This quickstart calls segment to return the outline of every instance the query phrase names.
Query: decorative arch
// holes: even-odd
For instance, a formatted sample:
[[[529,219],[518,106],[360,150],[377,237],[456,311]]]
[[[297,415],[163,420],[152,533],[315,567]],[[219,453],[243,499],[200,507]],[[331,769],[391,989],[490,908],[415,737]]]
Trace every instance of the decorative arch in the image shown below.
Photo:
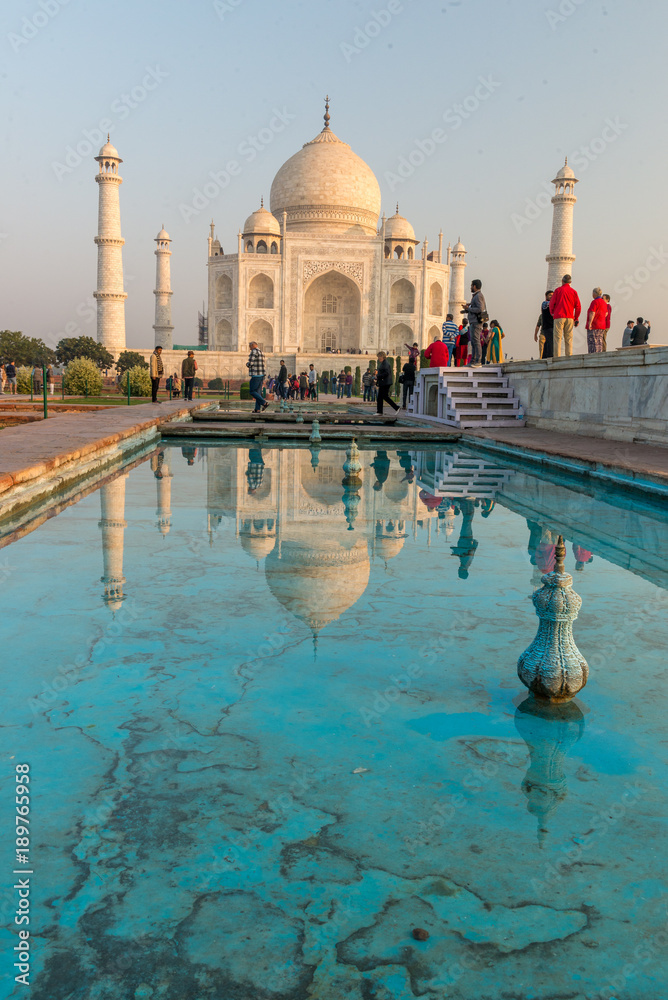
[[[390,313],[414,313],[415,309],[415,288],[412,282],[403,278],[394,282],[390,291]]]
[[[230,276],[226,274],[221,274],[216,278],[215,289],[215,309],[231,309],[233,305],[233,285]]]
[[[361,292],[355,281],[339,270],[333,269],[316,276],[305,289],[303,303],[303,350],[324,350],[327,346],[340,348],[343,352],[360,350],[361,322]]]
[[[262,253],[267,254],[268,250],[266,242],[263,240],[259,240],[256,245],[256,253]]]
[[[271,242],[271,253],[273,254],[277,254],[278,252],[278,245],[276,241]]]
[[[397,245],[394,250],[395,256],[398,259],[402,259],[404,253],[403,248],[401,245]]]
[[[269,322],[263,319],[256,319],[250,326],[248,337],[248,342],[256,341],[261,351],[265,353],[273,353],[273,327]]]
[[[441,339],[441,331],[438,326],[432,325],[428,331],[428,342],[431,343],[436,339]]]
[[[412,246],[409,246],[407,252],[407,257],[410,261],[414,259],[414,250]]]
[[[390,330],[389,339],[389,350],[391,355],[405,355],[406,351],[405,344],[412,345],[416,338],[411,327],[404,323],[395,324]]]
[[[253,309],[272,309],[274,306],[274,284],[272,279],[267,275],[263,273],[259,273],[252,278],[249,284],[248,293],[248,308]]]
[[[221,319],[216,322],[215,331],[215,350],[224,351],[232,351],[234,348],[232,327],[229,321],[225,319]]]
[[[430,315],[437,316],[441,316],[443,312],[443,294],[441,285],[437,282],[433,282],[430,289],[429,309]]]
[[[253,253],[254,251],[253,242],[249,239],[246,243],[246,252],[249,253]]]

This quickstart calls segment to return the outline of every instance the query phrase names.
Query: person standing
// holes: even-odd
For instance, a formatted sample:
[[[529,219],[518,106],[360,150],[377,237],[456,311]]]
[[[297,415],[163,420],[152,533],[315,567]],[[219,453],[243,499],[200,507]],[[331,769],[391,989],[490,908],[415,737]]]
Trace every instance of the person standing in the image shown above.
[[[648,342],[649,331],[648,327],[644,325],[643,317],[638,317],[636,325],[634,327],[631,339],[631,346],[643,346]]]
[[[488,364],[499,364],[503,363],[503,356],[502,341],[505,335],[497,320],[491,321],[491,331],[488,346]]]
[[[331,381],[330,386],[332,394],[334,394],[338,399],[337,386],[337,377],[335,371],[332,371]]]
[[[403,365],[401,379],[403,387],[403,408],[406,409],[407,399],[411,399],[414,389],[417,369],[414,363],[410,360]]]
[[[604,331],[603,344],[603,351],[607,351],[607,336],[611,327],[611,319],[612,309],[610,295],[604,293],[603,297],[606,302],[607,306],[606,327]]]
[[[469,340],[472,354],[471,367],[482,367],[482,353],[481,340],[482,324],[487,318],[486,302],[482,290],[482,283],[480,279],[474,279],[471,284],[471,291],[472,295],[471,302],[461,311],[467,313],[469,322]]]
[[[322,385],[324,394],[328,394],[329,390],[329,377],[326,371],[322,377]]]
[[[306,373],[302,372],[299,377],[299,386],[300,398],[303,402],[306,392],[308,388],[308,379]]]
[[[465,323],[460,331],[456,342],[455,351],[455,367],[466,366],[469,350],[468,325]]]
[[[406,344],[404,345],[407,349],[409,353],[409,361],[416,365],[417,365],[417,360],[419,356],[419,348],[417,342],[414,342],[412,346]]]
[[[318,374],[313,364],[309,364],[309,368],[308,377],[309,399],[317,400],[317,384]]]
[[[184,400],[193,400],[193,390],[196,373],[198,367],[195,358],[193,350],[187,352],[187,357],[182,361],[181,374],[184,385]]]
[[[629,320],[623,332],[621,345],[623,348],[631,346],[631,341],[633,333],[634,324],[633,320]]]
[[[353,383],[354,379],[351,371],[348,371],[345,376],[345,388],[346,398],[352,398],[352,393]]]
[[[607,305],[600,288],[596,286],[592,293],[593,298],[588,310],[586,324],[588,353],[599,353],[605,350],[604,344],[605,340],[607,316]]]
[[[48,389],[49,395],[53,395],[54,389],[54,381],[53,368],[51,364],[49,364],[46,369],[46,378]]]
[[[33,386],[33,390],[35,394],[42,394],[42,379],[43,375],[41,366],[36,365],[33,367],[32,380]]]
[[[399,406],[391,400],[389,394],[392,383],[392,374],[385,351],[377,353],[378,365],[376,375],[376,383],[378,388],[377,409],[377,413],[383,415],[383,403],[387,402],[395,411],[399,411]]]
[[[158,345],[154,350],[150,357],[150,375],[152,387],[152,403],[160,403],[157,397],[161,378],[164,372],[162,357],[162,346]]]
[[[249,344],[250,353],[246,366],[248,368],[250,377],[249,386],[249,391],[251,396],[255,401],[254,413],[266,410],[269,404],[263,397],[261,391],[266,375],[266,371],[264,354],[259,350],[257,342],[253,341]]]
[[[288,371],[284,360],[281,360],[278,378],[279,394],[283,399],[288,399]]]
[[[17,393],[17,371],[16,366],[13,360],[10,360],[5,367],[5,371],[7,378],[7,384],[9,388],[9,394],[14,395]]]
[[[346,374],[344,370],[341,370],[338,377],[337,388],[337,398],[343,398],[345,392],[346,378]]]
[[[447,367],[449,363],[450,352],[448,347],[442,340],[435,338],[433,342],[426,348],[424,354],[430,363],[430,367]]]
[[[453,319],[453,315],[449,313],[446,317],[446,321],[442,325],[443,341],[448,348],[449,354],[448,367],[452,364],[457,338],[459,334],[459,328]]]
[[[484,322],[481,333],[482,364],[484,365],[488,364],[488,347],[491,335],[491,333],[488,322]]]
[[[534,336],[534,341],[539,343],[539,358],[551,358],[553,355],[553,328],[554,320],[550,310],[550,301],[553,294],[553,290],[547,290],[545,294],[545,299],[541,306],[541,311],[536,326]]]
[[[372,390],[374,379],[373,373],[371,372],[370,368],[367,368],[362,377],[363,391],[363,402],[372,401]]]
[[[562,279],[562,284],[553,294],[550,301],[550,311],[554,320],[553,333],[553,357],[560,357],[562,338],[563,336],[565,356],[572,356],[573,329],[579,325],[579,319],[581,311],[581,303],[577,292],[571,287],[572,277],[567,273]]]

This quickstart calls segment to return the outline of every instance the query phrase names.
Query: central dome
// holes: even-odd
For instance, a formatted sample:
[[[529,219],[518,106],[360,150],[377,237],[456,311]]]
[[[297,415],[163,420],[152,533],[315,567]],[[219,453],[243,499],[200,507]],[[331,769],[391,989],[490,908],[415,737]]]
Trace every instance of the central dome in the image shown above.
[[[270,200],[272,213],[279,221],[283,212],[287,212],[287,228],[293,231],[343,233],[355,233],[375,236],[381,207],[381,195],[378,181],[369,166],[329,129],[327,113],[325,128],[280,168],[272,183]]]

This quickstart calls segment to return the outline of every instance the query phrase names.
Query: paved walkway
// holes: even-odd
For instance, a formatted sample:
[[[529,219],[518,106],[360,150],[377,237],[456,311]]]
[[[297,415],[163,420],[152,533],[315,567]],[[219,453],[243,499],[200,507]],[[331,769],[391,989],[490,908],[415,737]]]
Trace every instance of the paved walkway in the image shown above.
[[[592,472],[605,470],[616,472],[620,477],[645,479],[668,488],[668,449],[658,445],[640,444],[559,432],[528,427],[520,428],[496,428],[488,430],[462,431],[462,441],[501,446],[507,454],[515,449],[534,459],[541,453],[554,458],[564,459],[564,466],[576,472],[582,469]]]
[[[191,410],[210,405],[210,401],[187,402],[177,400],[156,404],[150,403],[127,407],[115,406],[90,412],[61,413],[57,417],[26,425],[6,428],[0,431],[0,509],[3,495],[17,486],[39,480],[74,462],[79,461],[136,434],[150,429],[169,417],[173,419],[186,414]]]

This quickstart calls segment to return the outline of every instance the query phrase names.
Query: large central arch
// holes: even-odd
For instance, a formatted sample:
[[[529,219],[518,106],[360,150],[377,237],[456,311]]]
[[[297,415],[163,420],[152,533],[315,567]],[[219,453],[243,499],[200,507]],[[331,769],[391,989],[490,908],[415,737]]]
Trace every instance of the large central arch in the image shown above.
[[[335,269],[316,277],[305,290],[303,306],[303,350],[324,351],[328,347],[342,350],[345,354],[351,350],[358,351],[361,347],[361,296],[359,288],[353,280]]]

